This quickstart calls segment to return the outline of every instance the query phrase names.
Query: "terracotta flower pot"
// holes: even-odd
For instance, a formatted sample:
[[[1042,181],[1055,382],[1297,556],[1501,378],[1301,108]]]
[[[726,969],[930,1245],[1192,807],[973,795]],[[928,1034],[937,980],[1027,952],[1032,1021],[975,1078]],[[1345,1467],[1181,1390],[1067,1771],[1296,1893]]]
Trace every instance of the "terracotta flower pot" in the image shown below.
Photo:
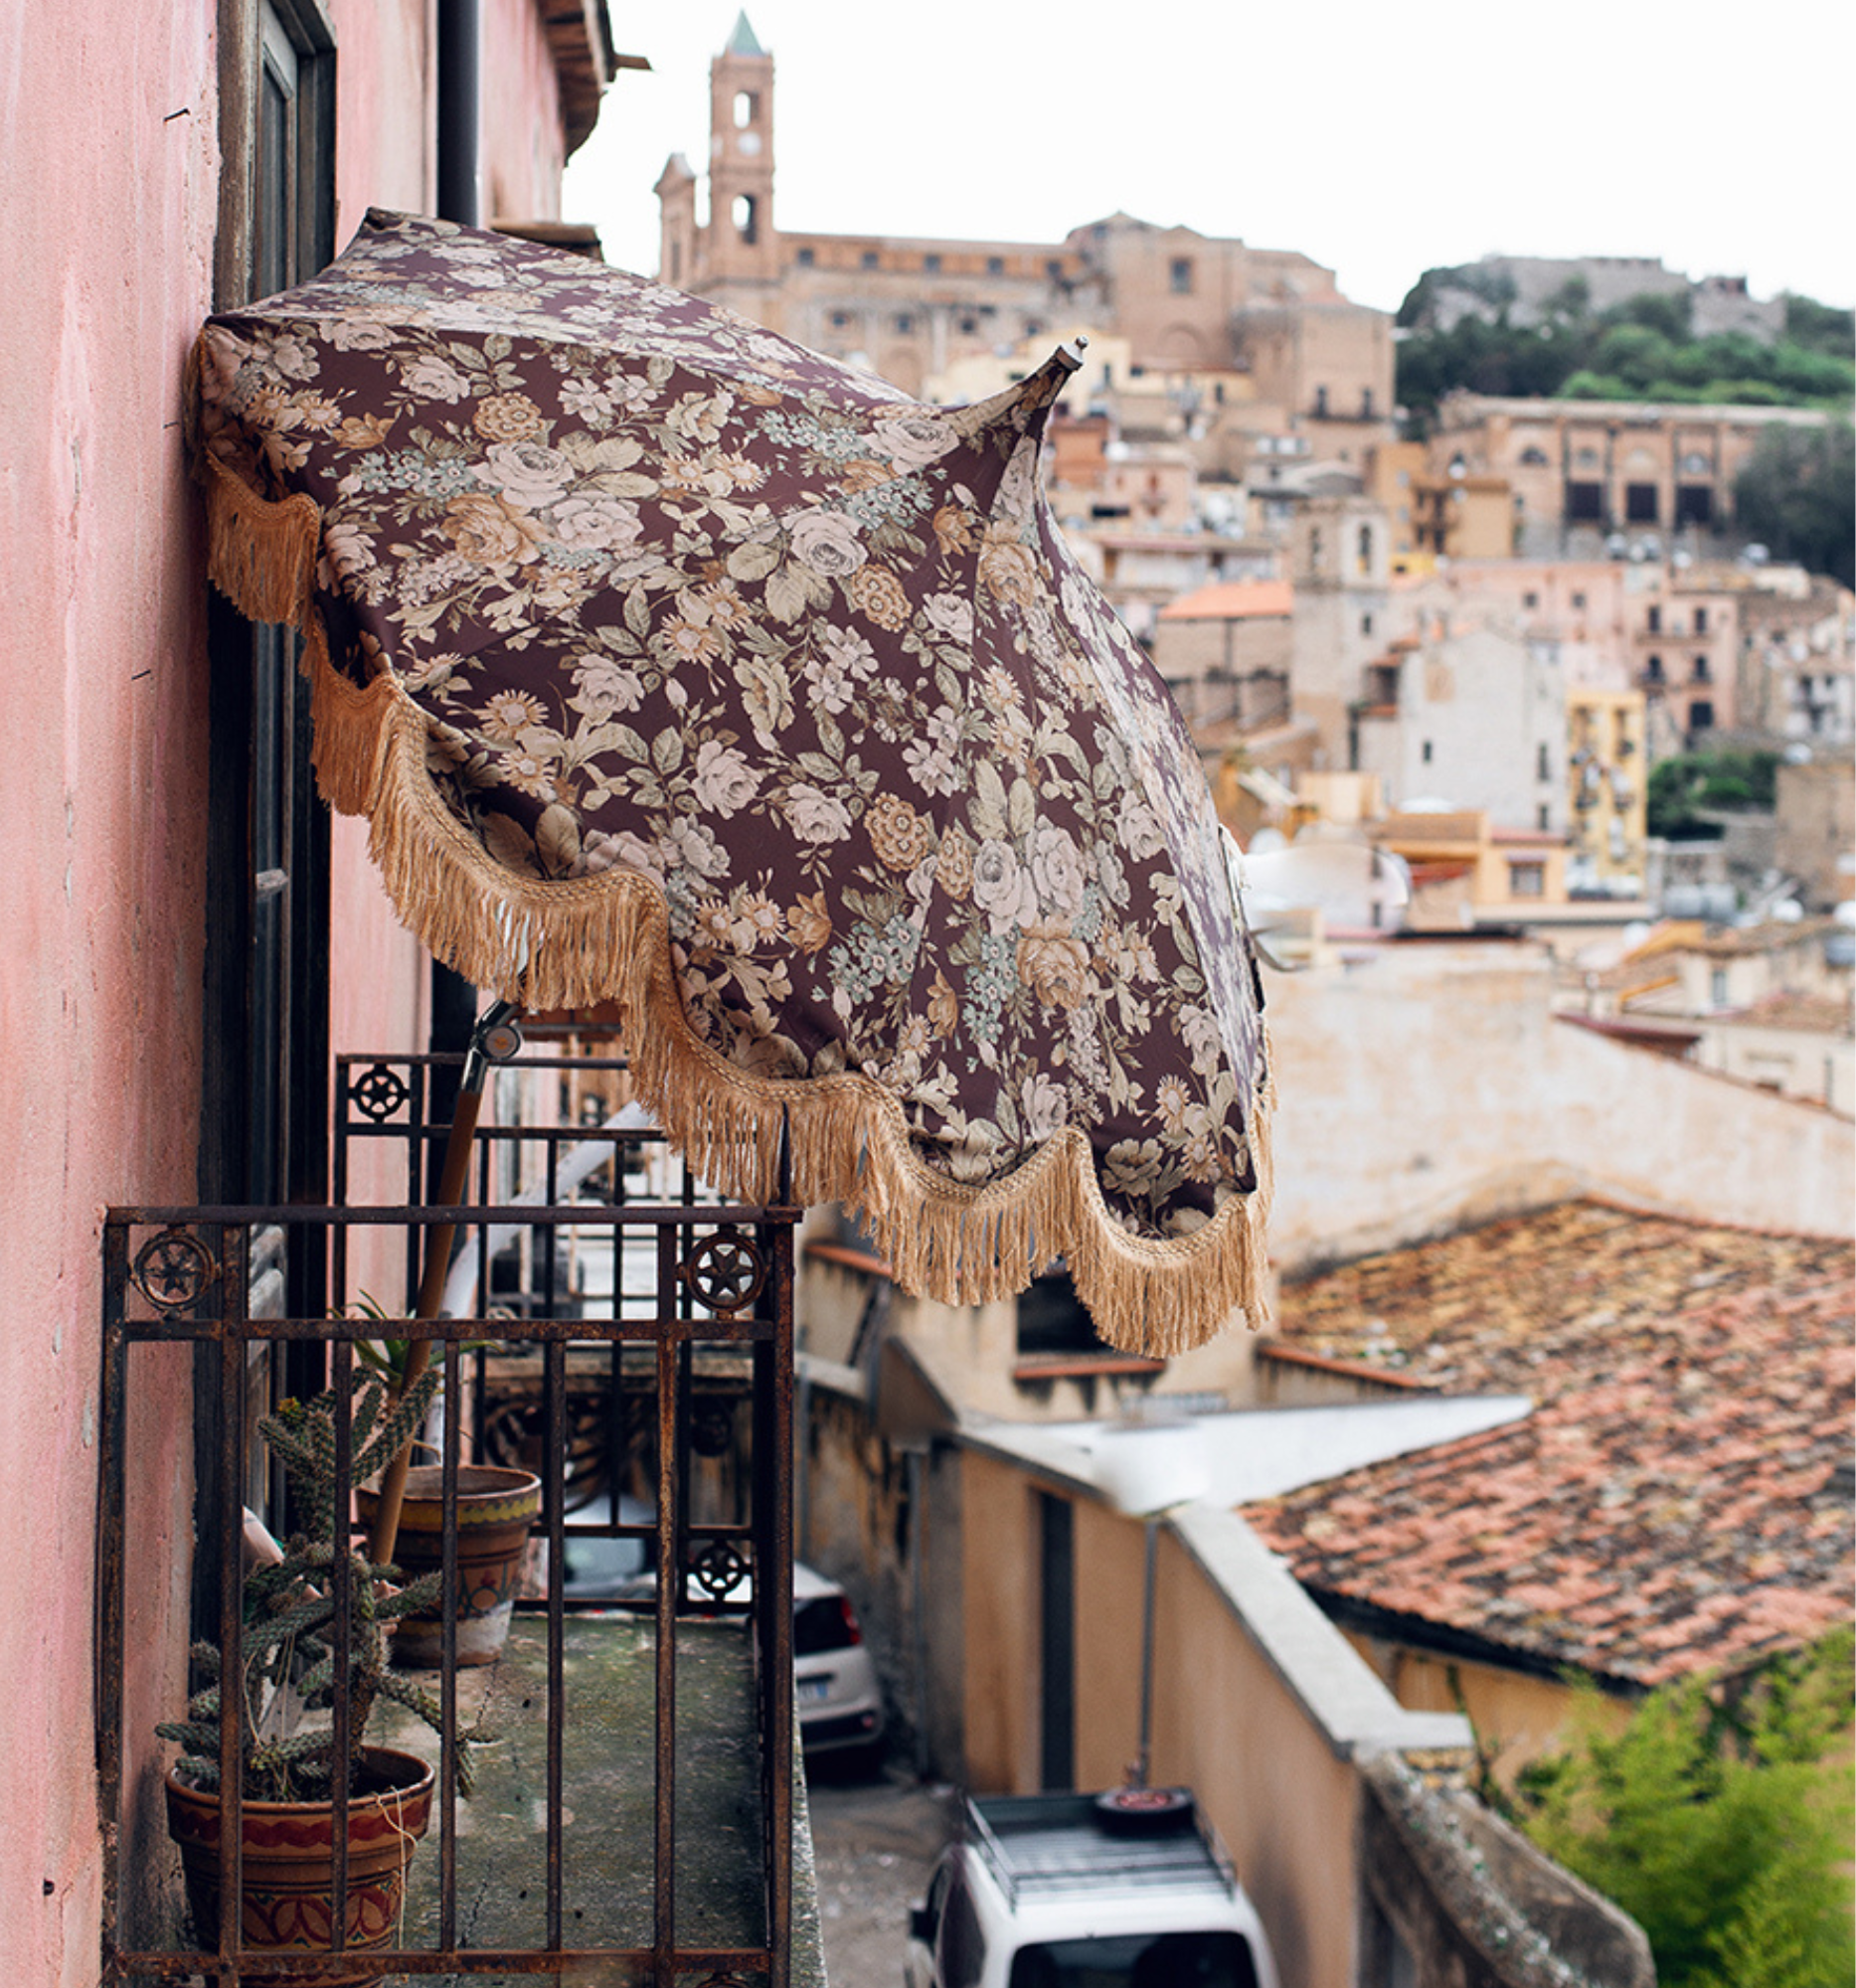
[[[460,1466],[456,1502],[458,1590],[456,1613],[456,1658],[460,1667],[493,1663],[506,1639],[530,1530],[541,1511],[542,1480],[528,1471],[485,1465]],[[438,1466],[418,1466],[409,1471],[394,1560],[411,1579],[441,1569],[443,1560],[442,1472]],[[433,1668],[442,1661],[442,1609],[437,1606],[401,1620],[394,1633],[395,1662],[414,1668]],[[356,1497],[363,1525],[371,1527],[376,1503],[373,1492],[361,1491]]]
[[[344,1956],[316,1975],[242,1973],[252,1988],[280,1983],[358,1984],[379,1981],[381,1969],[345,1955],[399,1944],[408,1865],[428,1824],[434,1775],[426,1763],[408,1753],[370,1746],[363,1753],[369,1784],[349,1799]],[[333,1802],[288,1803],[247,1800],[242,1809],[243,1875],[241,1941],[250,1951],[297,1954],[329,1949],[334,1921]],[[196,1937],[204,1950],[215,1948],[219,1921],[221,1801],[217,1791],[200,1790],[170,1771],[166,1778],[168,1832],[179,1847]]]

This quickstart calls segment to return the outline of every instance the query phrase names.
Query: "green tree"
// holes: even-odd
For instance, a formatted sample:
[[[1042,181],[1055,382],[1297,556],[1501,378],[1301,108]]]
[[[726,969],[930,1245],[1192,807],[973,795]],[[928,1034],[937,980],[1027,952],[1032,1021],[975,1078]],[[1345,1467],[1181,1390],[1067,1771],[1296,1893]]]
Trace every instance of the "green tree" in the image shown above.
[[[1801,564],[1811,572],[1830,575],[1846,586],[1856,585],[1856,447],[1848,421],[1808,429],[1776,425],[1766,429],[1736,484],[1736,521],[1749,538],[1765,543],[1776,558]]]
[[[1701,1677],[1663,1688],[1644,1699],[1620,1735],[1605,1735],[1595,1690],[1582,1704],[1576,1743],[1568,1753],[1529,1771],[1519,1795],[1519,1820],[1543,1849],[1635,1916],[1650,1940],[1663,1988],[1846,1988],[1856,1964],[1847,1861],[1853,1810],[1850,1760],[1852,1638],[1841,1628],[1808,1652],[1774,1661],[1729,1690]]]

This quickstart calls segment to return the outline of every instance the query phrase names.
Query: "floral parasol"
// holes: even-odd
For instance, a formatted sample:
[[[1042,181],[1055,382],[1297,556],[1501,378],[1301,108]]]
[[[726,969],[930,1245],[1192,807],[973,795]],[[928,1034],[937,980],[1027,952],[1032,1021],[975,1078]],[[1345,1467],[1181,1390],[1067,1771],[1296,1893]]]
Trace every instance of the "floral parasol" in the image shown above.
[[[990,402],[933,409],[718,308],[574,255],[422,218],[374,212],[346,253],[312,281],[206,324],[193,359],[213,579],[246,613],[303,631],[319,783],[334,806],[370,817],[373,851],[404,920],[473,983],[530,1009],[610,1006],[645,1096],[705,1178],[746,1199],[772,1199],[785,1137],[798,1200],[845,1202],[865,1215],[904,1287],[958,1303],[1010,1295],[1060,1256],[1110,1343],[1167,1354],[1202,1341],[1238,1311],[1261,1318],[1266,1084],[1260,987],[1201,765],[1168,693],[1062,541],[1037,482],[1042,426],[1076,360],[1065,353]]]

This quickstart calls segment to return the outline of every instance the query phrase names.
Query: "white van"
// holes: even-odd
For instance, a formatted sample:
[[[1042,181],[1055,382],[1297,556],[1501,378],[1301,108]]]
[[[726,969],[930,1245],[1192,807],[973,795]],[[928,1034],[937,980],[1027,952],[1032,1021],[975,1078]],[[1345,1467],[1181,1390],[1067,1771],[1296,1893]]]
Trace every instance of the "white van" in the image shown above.
[[[1117,1791],[1108,1795],[1061,1794],[967,1799],[962,1838],[942,1854],[924,1905],[913,1911],[905,1973],[910,1988],[1278,1988],[1278,1977],[1264,1929],[1220,1842],[1188,1793]]]

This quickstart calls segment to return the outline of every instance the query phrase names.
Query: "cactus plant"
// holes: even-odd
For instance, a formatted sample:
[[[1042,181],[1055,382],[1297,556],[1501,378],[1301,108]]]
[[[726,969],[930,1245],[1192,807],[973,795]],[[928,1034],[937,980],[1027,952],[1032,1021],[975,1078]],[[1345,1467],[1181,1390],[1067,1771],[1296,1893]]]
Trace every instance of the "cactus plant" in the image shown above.
[[[288,1476],[295,1526],[275,1563],[253,1567],[244,1578],[242,1650],[242,1793],[248,1801],[329,1800],[338,1778],[351,1794],[357,1790],[366,1731],[376,1705],[385,1698],[410,1710],[435,1731],[442,1731],[438,1699],[389,1666],[389,1633],[395,1621],[435,1601],[441,1578],[435,1573],[404,1585],[398,1567],[374,1564],[348,1541],[348,1498],[336,1472],[337,1400],[332,1391],[306,1403],[286,1400],[259,1421],[259,1431]],[[350,1482],[362,1479],[396,1455],[422,1423],[439,1380],[438,1369],[429,1369],[399,1399],[373,1371],[357,1375],[351,1392]],[[226,1669],[218,1646],[201,1642],[191,1654],[210,1682],[190,1700],[186,1720],[160,1723],[155,1733],[183,1747],[178,1770],[196,1787],[210,1791],[220,1784],[220,1720]],[[337,1689],[335,1576],[339,1559],[347,1563],[347,1757],[336,1761],[333,1721],[309,1723],[304,1715],[333,1711]],[[471,1748],[482,1733],[459,1736],[457,1753],[459,1790],[469,1792]]]

